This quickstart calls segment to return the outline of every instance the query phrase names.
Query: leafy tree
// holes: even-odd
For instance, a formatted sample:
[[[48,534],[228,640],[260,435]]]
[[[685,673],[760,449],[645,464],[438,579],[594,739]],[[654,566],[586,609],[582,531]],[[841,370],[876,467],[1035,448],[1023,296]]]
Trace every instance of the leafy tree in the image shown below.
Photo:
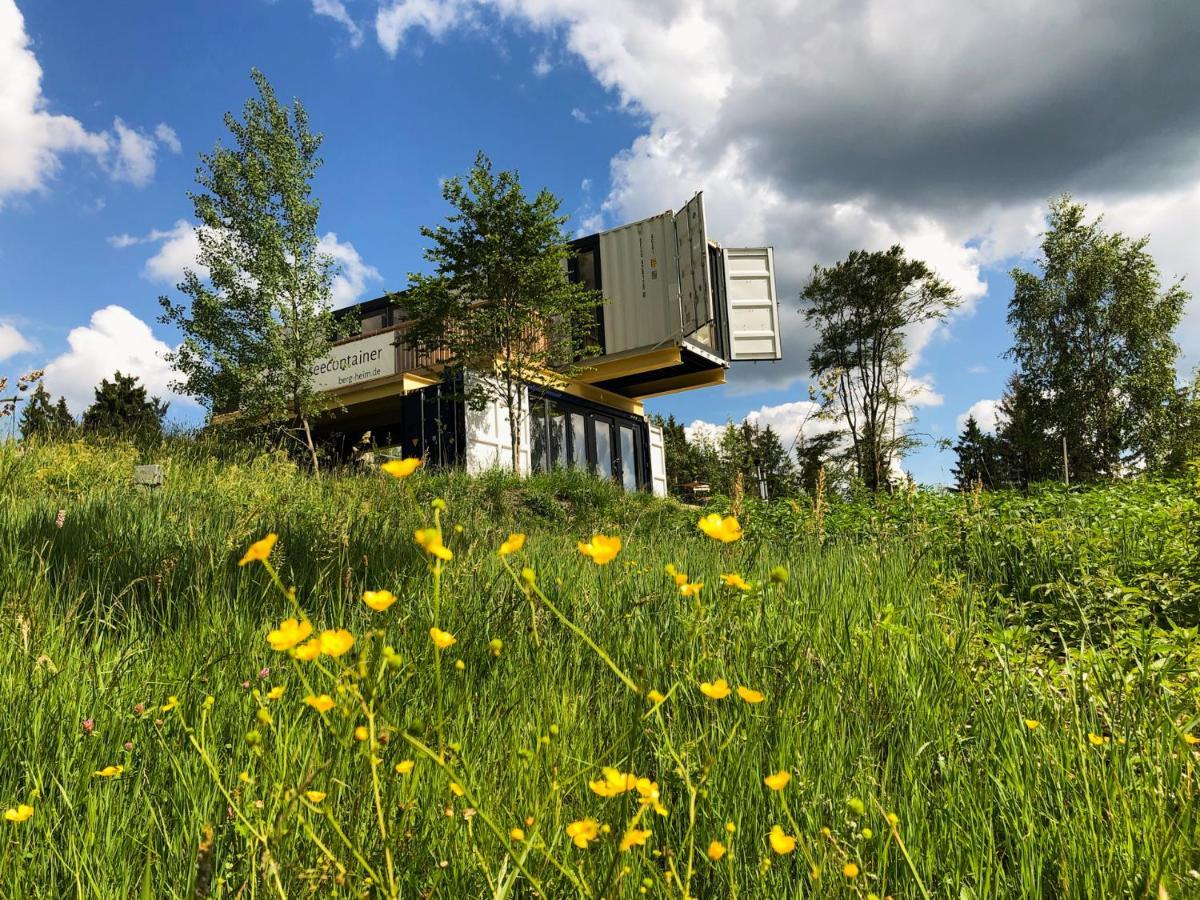
[[[1085,206],[1065,195],[1051,202],[1037,273],[1013,269],[1014,291],[1007,316],[1015,338],[1010,354],[1015,359],[1031,416],[1057,444],[1065,436],[1072,479],[1087,480],[1116,476],[1134,465],[1157,466],[1166,453],[1170,406],[1175,393],[1174,362],[1179,351],[1171,336],[1189,296],[1178,281],[1164,289],[1145,237],[1134,239],[1102,229],[1102,218],[1087,222]]]
[[[956,463],[952,470],[959,491],[970,491],[977,483],[986,488],[992,488],[997,485],[1000,471],[997,443],[994,437],[982,432],[975,417],[971,414],[965,422],[963,430],[953,448],[956,455]]]
[[[810,496],[815,495],[820,471],[826,469],[826,485],[845,487],[843,474],[845,454],[840,448],[844,435],[839,429],[820,433],[806,437],[802,435],[797,445],[795,453],[799,470],[797,474],[800,489]]]
[[[1015,374],[1010,379],[998,405],[996,444],[999,470],[998,483],[1004,486],[1025,489],[1036,482],[1056,479],[1061,473],[1061,451],[1055,448],[1053,438],[1044,419],[1045,407],[1028,381]]]
[[[81,424],[87,431],[143,438],[155,438],[161,435],[162,423],[169,405],[156,398],[148,397],[145,386],[139,384],[136,376],[123,374],[118,370],[111,381],[103,379],[95,389],[93,403],[82,413]]]
[[[770,425],[760,429],[756,424],[752,440],[752,450],[754,461],[766,489],[768,499],[776,499],[794,496],[798,490],[799,482],[797,467],[776,433]]]
[[[576,360],[593,351],[582,337],[590,332],[599,295],[568,280],[566,263],[569,252],[559,200],[545,188],[529,200],[515,171],[494,172],[489,158],[480,151],[467,177],[455,176],[444,183],[442,195],[453,211],[443,226],[421,228],[421,234],[433,243],[423,254],[434,267],[434,274],[410,274],[410,287],[403,301],[412,320],[405,338],[438,361],[447,375],[471,369],[489,377],[471,379],[465,393],[475,409],[493,401],[503,404],[509,419],[513,471],[519,470],[521,425],[527,414],[525,382],[544,378],[550,369],[567,375],[578,370]]]
[[[314,389],[310,372],[338,331],[331,313],[330,287],[335,268],[332,258],[320,251],[317,234],[319,203],[312,195],[311,183],[322,161],[317,154],[323,138],[309,129],[308,115],[298,99],[290,107],[280,104],[265,75],[254,69],[251,74],[259,96],[246,101],[241,121],[228,112],[224,119],[233,139],[232,147],[217,145],[211,154],[202,154],[196,180],[202,190],[188,194],[200,224],[198,266],[208,271],[206,280],[198,270],[188,269],[178,289],[190,299],[190,308],[162,296],[162,322],[180,327],[185,339],[170,359],[179,377],[172,387],[199,400],[211,413],[238,410],[241,422],[252,428],[275,424],[301,436],[315,471],[319,466],[310,426],[313,416],[327,404]]]
[[[951,288],[920,261],[908,259],[899,245],[884,251],[854,251],[830,268],[816,266],[801,296],[802,310],[809,325],[816,329],[817,341],[809,355],[810,368],[818,384],[823,416],[844,424],[859,477],[871,491],[889,487],[893,461],[915,446],[915,438],[903,430],[902,414],[912,393],[905,380],[909,353],[904,344],[905,332],[917,325],[942,318],[957,302]]]
[[[1166,450],[1163,456],[1162,467],[1165,472],[1171,474],[1182,474],[1189,464],[1200,460],[1200,367],[1194,371],[1191,384],[1178,388],[1169,406],[1171,428],[1166,441]]]
[[[19,421],[19,426],[22,436],[26,439],[37,437],[52,438],[61,437],[70,432],[76,424],[66,405],[65,398],[60,396],[56,404],[51,402],[51,396],[46,390],[43,384],[39,381],[33,393],[26,402]]]

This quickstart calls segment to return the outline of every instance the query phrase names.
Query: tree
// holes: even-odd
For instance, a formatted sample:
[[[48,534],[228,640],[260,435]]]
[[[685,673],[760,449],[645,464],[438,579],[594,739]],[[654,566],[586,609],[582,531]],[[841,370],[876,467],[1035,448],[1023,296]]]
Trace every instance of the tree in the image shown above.
[[[1166,452],[1170,405],[1175,393],[1174,363],[1179,351],[1171,336],[1189,296],[1178,281],[1163,290],[1146,237],[1132,239],[1118,232],[1105,232],[1102,219],[1086,222],[1086,207],[1065,195],[1052,201],[1036,273],[1013,269],[1014,289],[1007,316],[1015,338],[1009,355],[1016,360],[1019,378],[1029,390],[1030,410],[1056,444],[1065,437],[1072,481],[1113,477],[1135,466],[1157,467]]]
[[[111,381],[104,378],[94,390],[94,402],[82,413],[81,424],[88,431],[141,438],[156,438],[161,435],[162,423],[169,405],[156,398],[148,398],[145,386],[139,384],[136,376],[123,374],[118,370]]]
[[[760,478],[766,489],[767,498],[771,500],[793,496],[797,492],[799,480],[797,467],[776,433],[770,425],[759,429],[756,424],[752,444],[752,453]]]
[[[526,382],[544,378],[551,369],[565,375],[577,371],[576,360],[594,351],[585,338],[592,328],[599,295],[568,280],[566,265],[569,251],[558,199],[545,188],[528,200],[516,171],[494,172],[491,161],[480,151],[467,177],[456,176],[444,182],[442,195],[453,211],[443,226],[421,228],[421,234],[433,243],[423,254],[434,267],[434,274],[409,274],[410,288],[403,299],[411,320],[405,339],[440,363],[446,376],[474,369],[487,377],[471,379],[463,390],[474,409],[493,402],[502,403],[509,420],[513,471],[519,471],[522,423],[526,416]]]
[[[36,437],[51,438],[61,437],[70,432],[76,424],[68,409],[64,398],[60,396],[56,404],[51,402],[51,396],[46,390],[43,384],[39,381],[36,388],[25,404],[19,422],[19,428],[24,439]]]
[[[953,448],[956,455],[956,463],[952,470],[959,491],[968,491],[978,484],[985,488],[993,488],[998,484],[999,463],[996,440],[993,436],[983,433],[974,415],[969,415],[964,424],[964,428]]]
[[[317,235],[319,203],[312,195],[311,183],[322,161],[317,154],[323,138],[309,129],[307,113],[297,99],[290,108],[279,103],[265,75],[254,69],[251,74],[259,96],[246,101],[241,122],[228,112],[224,119],[233,139],[233,147],[216,146],[211,154],[202,154],[196,180],[202,190],[188,194],[199,222],[197,270],[188,269],[178,289],[190,299],[190,308],[162,296],[163,322],[179,327],[185,338],[170,359],[179,377],[172,387],[199,400],[211,413],[238,410],[240,422],[251,428],[274,424],[302,435],[315,471],[319,466],[310,426],[311,418],[326,405],[313,388],[311,368],[327,352],[329,339],[339,334],[331,312],[330,287],[335,268],[332,258],[320,250]]]
[[[818,338],[808,358],[825,418],[837,420],[844,424],[859,477],[872,492],[889,486],[893,462],[915,445],[915,439],[904,431],[901,416],[912,394],[906,371],[909,355],[904,339],[908,329],[943,317],[957,302],[950,286],[938,278],[922,261],[908,259],[899,245],[884,251],[854,251],[844,260],[827,269],[817,265],[801,296],[802,310],[809,325],[815,327]]]
[[[1166,449],[1162,462],[1162,469],[1168,474],[1183,474],[1189,464],[1200,460],[1200,368],[1194,370],[1191,383],[1177,389],[1169,409],[1172,426],[1166,442]]]
[[[996,442],[999,470],[998,483],[1008,487],[1026,489],[1030,484],[1059,477],[1061,470],[1061,450],[1056,450],[1044,418],[1044,405],[1029,383],[1015,373],[1011,377],[998,405]]]

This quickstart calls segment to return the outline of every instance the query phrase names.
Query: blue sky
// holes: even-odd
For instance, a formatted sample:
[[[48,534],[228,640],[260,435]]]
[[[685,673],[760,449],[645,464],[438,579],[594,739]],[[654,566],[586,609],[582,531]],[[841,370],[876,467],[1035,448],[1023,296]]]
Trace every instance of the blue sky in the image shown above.
[[[718,0],[588,3],[573,0],[262,0],[71,5],[0,0],[0,375],[48,366],[47,384],[79,410],[97,379],[117,367],[135,370],[160,394],[170,375],[155,355],[178,339],[156,320],[158,294],[170,291],[189,255],[190,190],[199,153],[226,135],[221,118],[251,95],[249,69],[260,67],[282,97],[300,96],[326,141],[318,184],[326,246],[345,266],[338,299],[363,298],[404,286],[406,272],[422,267],[419,227],[445,215],[438,180],[467,169],[477,149],[559,195],[575,229],[595,230],[683,204],[697,188],[705,190],[712,236],[728,244],[772,244],[778,259],[785,360],[779,364],[735,364],[728,385],[650,401],[650,410],[715,424],[750,414],[791,436],[807,412],[807,343],[794,300],[812,263],[833,263],[850,249],[902,243],[953,282],[966,302],[942,329],[913,337],[916,429],[934,439],[953,436],[967,409],[987,411],[1008,378],[1006,311],[1011,265],[1028,265],[1047,196],[1070,189],[1116,226],[1151,235],[1165,273],[1187,272],[1200,213],[1200,178],[1196,172],[1197,64],[1187,59],[1129,87],[1128,72],[1146,73],[1196,20],[1193,4],[1170,3],[1130,25],[1118,45],[1111,44],[1121,11],[1066,2],[1054,11],[982,9],[965,14],[950,3],[930,2],[915,14],[900,2],[798,4],[765,0],[756,17],[736,17]],[[951,457],[929,446],[907,461],[919,481],[946,481]],[[1180,332],[1185,371],[1200,352],[1200,328],[1189,318]],[[175,398],[173,414],[186,421],[195,410]],[[940,48],[934,59],[911,39]]]

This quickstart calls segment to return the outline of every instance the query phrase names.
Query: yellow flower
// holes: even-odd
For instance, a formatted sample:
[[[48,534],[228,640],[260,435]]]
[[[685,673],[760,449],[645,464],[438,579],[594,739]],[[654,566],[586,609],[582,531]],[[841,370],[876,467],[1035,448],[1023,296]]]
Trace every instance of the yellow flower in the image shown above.
[[[278,685],[273,687],[267,692],[266,696],[268,700],[279,700],[283,695],[285,691],[285,685]]]
[[[300,621],[294,618],[288,618],[280,623],[279,627],[270,631],[267,636],[267,640],[273,649],[279,652],[283,652],[291,649],[306,639],[313,632],[313,626],[307,619]]]
[[[297,659],[304,661],[313,661],[319,657],[321,652],[319,638],[313,638],[308,641],[294,648],[292,655]]]
[[[656,690],[652,689],[646,695],[649,701],[654,704],[660,704],[664,702],[666,698],[662,693]]]
[[[727,821],[724,826],[727,833],[731,835],[735,833],[737,827],[735,823],[731,821]]]
[[[363,602],[374,611],[381,612],[385,611],[396,602],[397,598],[394,594],[386,590],[378,591],[365,591],[363,595]]]
[[[16,823],[23,823],[32,817],[34,813],[33,806],[26,804],[20,804],[15,808],[10,808],[5,810],[4,817],[5,821]]]
[[[742,700],[750,704],[757,704],[762,702],[765,698],[763,693],[753,689],[740,685],[737,689],[737,693]]]
[[[1186,733],[1183,738],[1186,743],[1190,745],[1194,745],[1200,743],[1200,739],[1194,735],[1190,733]]]
[[[591,841],[595,841],[599,833],[599,823],[593,817],[571,822],[566,827],[566,832],[576,847],[586,849]]]
[[[94,772],[94,776],[108,778],[116,777],[122,774],[124,770],[123,766],[119,765],[110,765]]]
[[[327,793],[316,790],[309,790],[305,792],[305,796],[308,800],[310,802],[314,804],[319,804],[327,797]]]
[[[415,472],[422,464],[421,459],[416,457],[397,460],[390,460],[379,466],[383,472],[397,478],[406,478]]]
[[[619,848],[620,852],[626,852],[635,846],[644,846],[647,840],[653,833],[649,830],[644,830],[635,828],[631,828],[625,834],[620,843]]]
[[[321,633],[319,640],[320,649],[322,653],[333,657],[338,657],[348,652],[354,643],[354,637],[350,632],[344,629],[326,630]]]
[[[848,879],[853,879],[857,877],[860,870],[856,863],[852,862],[847,862],[842,868],[842,874]]]
[[[764,784],[774,791],[781,791],[787,786],[791,779],[790,773],[785,770],[781,770],[764,778]]]
[[[605,565],[612,561],[619,553],[622,547],[621,537],[596,534],[588,543],[578,542],[577,547],[580,553],[592,559],[596,565]]]
[[[721,678],[713,682],[702,682],[699,686],[700,691],[706,696],[714,700],[720,700],[728,696],[732,691],[725,679]]]
[[[680,585],[680,592],[683,597],[693,597],[698,595],[704,587],[704,583],[700,582],[696,583],[688,583],[686,582]]]
[[[335,702],[328,694],[316,695],[310,695],[305,698],[305,703],[320,713],[324,713],[335,707]]]
[[[368,738],[369,734],[368,727],[360,725],[355,728],[354,733],[355,740],[364,741]]]
[[[709,843],[706,853],[709,859],[715,862],[719,861],[727,854],[727,847],[719,841],[714,840]]]
[[[590,790],[602,797],[612,797],[634,789],[638,778],[632,773],[622,773],[613,767],[603,767],[602,772],[604,777],[602,779],[588,782]]]
[[[440,531],[436,528],[427,528],[414,531],[414,538],[417,544],[429,555],[444,561],[450,561],[453,557],[453,553],[444,545]]]
[[[160,708],[160,712],[169,712],[178,707],[179,703],[178,698],[174,695],[170,695],[167,700]]]
[[[739,540],[743,537],[742,529],[737,519],[731,515],[723,518],[718,513],[712,513],[698,520],[698,528],[711,538],[727,543]]]
[[[437,648],[444,650],[454,645],[457,641],[453,634],[433,626],[429,632],[431,639]]]
[[[455,796],[460,797],[465,796],[465,789],[459,784],[453,781],[448,784],[451,791]]]
[[[1110,740],[1108,737],[1089,732],[1088,737],[1089,742],[1093,745],[1098,746],[1102,745]]]
[[[401,775],[407,775],[411,773],[415,766],[415,762],[411,759],[406,759],[399,762],[394,766],[394,770]]]
[[[269,556],[278,539],[277,533],[270,533],[263,538],[253,543],[247,550],[239,562],[239,566],[244,566],[254,561],[265,562]]]
[[[725,585],[741,591],[750,591],[751,585],[744,580],[739,574],[733,573],[727,573],[719,575]]]
[[[1031,718],[1025,718],[1024,721],[1025,727],[1030,730],[1033,730],[1039,727],[1040,723],[1039,721]]]
[[[507,539],[502,543],[498,551],[498,555],[502,557],[506,556],[521,550],[525,543],[526,539],[526,535],[522,533],[511,533]]]
[[[785,834],[781,826],[777,824],[772,827],[769,836],[769,842],[772,849],[776,854],[783,855],[789,854],[795,849],[796,841],[794,837]]]
[[[636,779],[635,787],[639,794],[639,804],[651,807],[657,814],[666,817],[667,811],[660,801],[660,791],[657,783],[645,777]]]
[[[516,842],[524,842],[526,835],[524,830],[519,827],[513,827],[509,833],[511,839]]]

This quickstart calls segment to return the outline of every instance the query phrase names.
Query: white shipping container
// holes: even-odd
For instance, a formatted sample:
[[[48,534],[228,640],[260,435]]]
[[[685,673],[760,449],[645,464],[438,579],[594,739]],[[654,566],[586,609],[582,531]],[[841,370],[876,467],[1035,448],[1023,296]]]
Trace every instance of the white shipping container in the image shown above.
[[[674,217],[676,237],[676,249],[679,280],[682,332],[685,336],[694,334],[713,319],[708,256],[708,244],[702,193],[697,193]],[[711,335],[701,339],[702,343],[711,345]]]
[[[674,339],[679,333],[678,275],[675,266],[676,251],[673,214],[669,212],[602,233],[599,237],[602,292],[607,300],[602,310],[604,326],[604,353],[611,354],[656,345]]]
[[[662,428],[654,424],[649,424],[649,458],[651,474],[651,489],[654,496],[666,497],[668,492],[668,488],[665,464],[665,444]]]
[[[472,474],[478,474],[496,468],[512,471],[512,445],[508,411],[504,403],[492,400],[481,410],[474,410],[468,405],[465,414],[465,463],[467,471]],[[527,390],[522,387],[525,396],[521,405],[525,414],[520,425],[521,452],[520,457],[520,475],[528,475],[530,471],[530,437]],[[490,377],[468,372],[467,379]]]

